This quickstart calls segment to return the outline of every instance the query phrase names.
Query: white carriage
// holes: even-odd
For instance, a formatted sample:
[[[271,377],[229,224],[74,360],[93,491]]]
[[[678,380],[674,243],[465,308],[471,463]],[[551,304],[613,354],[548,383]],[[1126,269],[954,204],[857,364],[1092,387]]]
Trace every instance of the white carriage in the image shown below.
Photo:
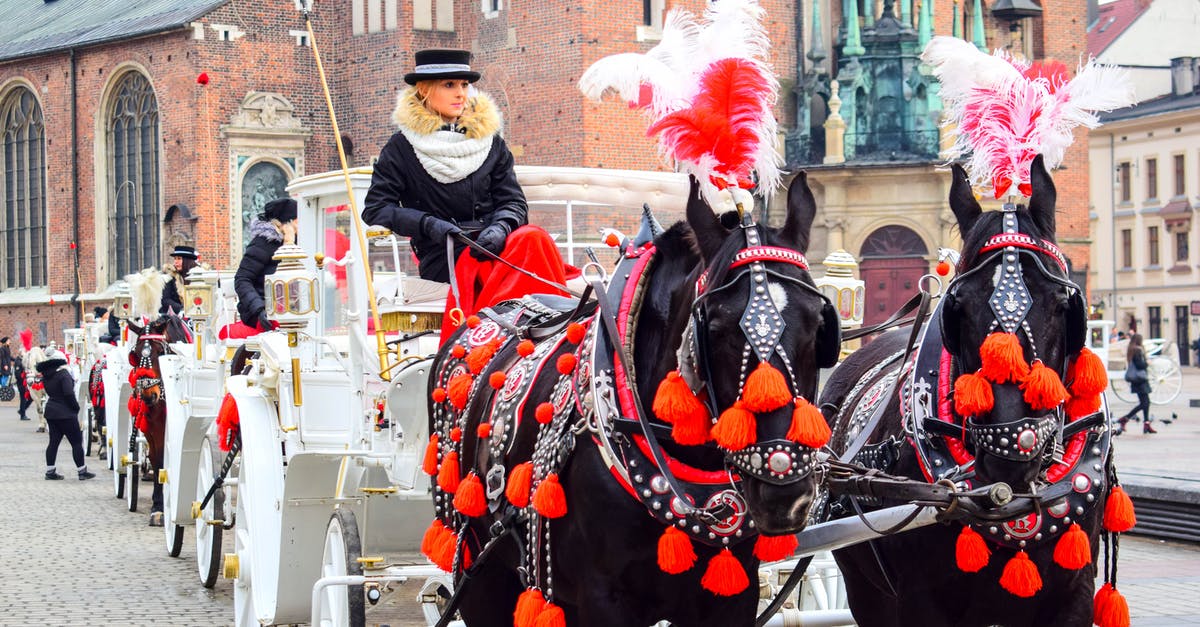
[[[1110,392],[1124,403],[1136,403],[1137,399],[1125,379],[1127,338],[1113,338],[1114,320],[1090,320],[1088,324],[1088,346],[1104,363],[1108,376]],[[1151,389],[1150,399],[1152,404],[1163,405],[1176,399],[1182,389],[1182,372],[1179,362],[1178,350],[1175,343],[1163,338],[1149,338],[1144,341]]]

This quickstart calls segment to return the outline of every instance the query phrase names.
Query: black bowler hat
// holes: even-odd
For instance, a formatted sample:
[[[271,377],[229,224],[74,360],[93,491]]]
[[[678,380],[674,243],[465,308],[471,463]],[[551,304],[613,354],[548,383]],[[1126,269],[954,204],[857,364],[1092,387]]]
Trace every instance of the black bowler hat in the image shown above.
[[[198,256],[194,247],[183,245],[177,245],[169,256],[174,257],[179,257],[197,260]]]
[[[471,53],[465,50],[449,49],[429,49],[418,51],[414,54],[415,66],[414,71],[405,75],[404,79],[407,84],[414,85],[419,81],[441,79],[465,79],[472,83],[476,82],[482,75],[478,72],[472,71],[470,67]]]
[[[262,219],[269,220],[277,220],[282,223],[286,223],[296,219],[298,215],[298,210],[296,200],[289,198],[280,198],[266,203],[263,208]]]

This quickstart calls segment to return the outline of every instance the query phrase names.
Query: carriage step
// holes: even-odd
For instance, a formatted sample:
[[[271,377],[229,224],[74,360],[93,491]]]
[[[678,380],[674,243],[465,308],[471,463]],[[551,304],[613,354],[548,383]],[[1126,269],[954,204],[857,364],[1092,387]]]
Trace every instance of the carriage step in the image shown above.
[[[378,494],[393,494],[398,492],[398,488],[394,486],[382,488],[368,487],[361,487],[360,491],[367,495]]]

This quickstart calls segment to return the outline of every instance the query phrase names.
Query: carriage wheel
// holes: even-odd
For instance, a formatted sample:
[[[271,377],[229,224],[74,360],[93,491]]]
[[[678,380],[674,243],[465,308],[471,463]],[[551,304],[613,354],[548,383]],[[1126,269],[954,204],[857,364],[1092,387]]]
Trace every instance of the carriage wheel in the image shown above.
[[[354,513],[348,509],[338,508],[333,513],[326,528],[321,577],[362,575],[362,566],[358,559],[361,555],[361,542]],[[336,627],[341,626],[359,627],[365,624],[365,615],[363,585],[351,586],[326,586],[321,598],[320,625]]]
[[[199,575],[202,585],[206,588],[213,588],[220,573],[223,514],[224,508],[224,489],[216,491],[213,497],[195,520],[196,556]],[[216,462],[210,440],[206,438],[201,442],[195,498],[195,502],[202,502],[215,477]]]
[[[170,557],[179,557],[183,544],[184,528],[182,525],[174,524],[164,524],[166,536],[167,552]]]
[[[1148,369],[1149,380],[1151,387],[1151,403],[1158,405],[1167,404],[1174,400],[1180,393],[1182,386],[1182,374],[1179,366],[1172,359],[1165,357],[1157,357],[1150,361]]]
[[[85,456],[91,457],[93,450],[93,444],[94,412],[94,408],[88,403],[86,414],[85,424],[83,433],[84,441]]]
[[[1113,377],[1111,373],[1109,379],[1110,382],[1109,391],[1119,400],[1124,403],[1132,403],[1136,402],[1136,396],[1132,392],[1129,383],[1119,377]]]

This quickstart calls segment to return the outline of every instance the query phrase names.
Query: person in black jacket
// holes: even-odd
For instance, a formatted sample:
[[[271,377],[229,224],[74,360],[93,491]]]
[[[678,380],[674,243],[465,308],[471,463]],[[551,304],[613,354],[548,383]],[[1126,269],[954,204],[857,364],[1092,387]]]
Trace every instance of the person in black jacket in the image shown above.
[[[1143,433],[1152,434],[1158,433],[1151,425],[1151,417],[1149,413],[1150,403],[1149,396],[1152,390],[1147,377],[1143,377],[1139,380],[1129,381],[1132,392],[1138,396],[1138,404],[1118,421],[1120,425],[1117,435],[1124,431],[1129,420],[1135,417],[1140,410],[1143,414]],[[1141,334],[1132,334],[1127,350],[1127,365],[1137,369],[1144,373],[1148,373],[1148,366],[1143,345],[1143,338]]]
[[[13,358],[9,344],[9,337],[5,336],[0,339],[0,380],[0,385],[9,385],[9,379],[13,374]]]
[[[245,251],[235,276],[235,289],[238,299],[238,312],[242,324],[250,328],[247,334],[231,334],[230,337],[243,337],[256,331],[270,331],[277,325],[268,318],[265,310],[264,291],[265,277],[275,271],[278,264],[272,257],[285,240],[294,243],[297,231],[296,222],[298,211],[297,202],[289,197],[268,202],[258,220],[252,221],[250,231],[253,238]]]
[[[35,366],[42,377],[48,399],[45,409],[45,415],[49,436],[49,444],[46,450],[46,459],[47,469],[45,475],[46,480],[61,480],[65,477],[56,471],[56,457],[61,440],[65,437],[71,445],[73,458],[81,481],[96,477],[86,468],[81,431],[79,425],[78,416],[80,408],[75,393],[75,381],[70,371],[62,368],[67,362],[63,355],[56,350],[47,351],[47,358]]]
[[[188,283],[187,274],[197,265],[198,255],[194,247],[183,245],[177,245],[171,254],[173,261],[172,265],[164,270],[171,279],[164,285],[159,313],[165,314],[172,310],[177,314],[182,315],[184,308],[181,286]]]

